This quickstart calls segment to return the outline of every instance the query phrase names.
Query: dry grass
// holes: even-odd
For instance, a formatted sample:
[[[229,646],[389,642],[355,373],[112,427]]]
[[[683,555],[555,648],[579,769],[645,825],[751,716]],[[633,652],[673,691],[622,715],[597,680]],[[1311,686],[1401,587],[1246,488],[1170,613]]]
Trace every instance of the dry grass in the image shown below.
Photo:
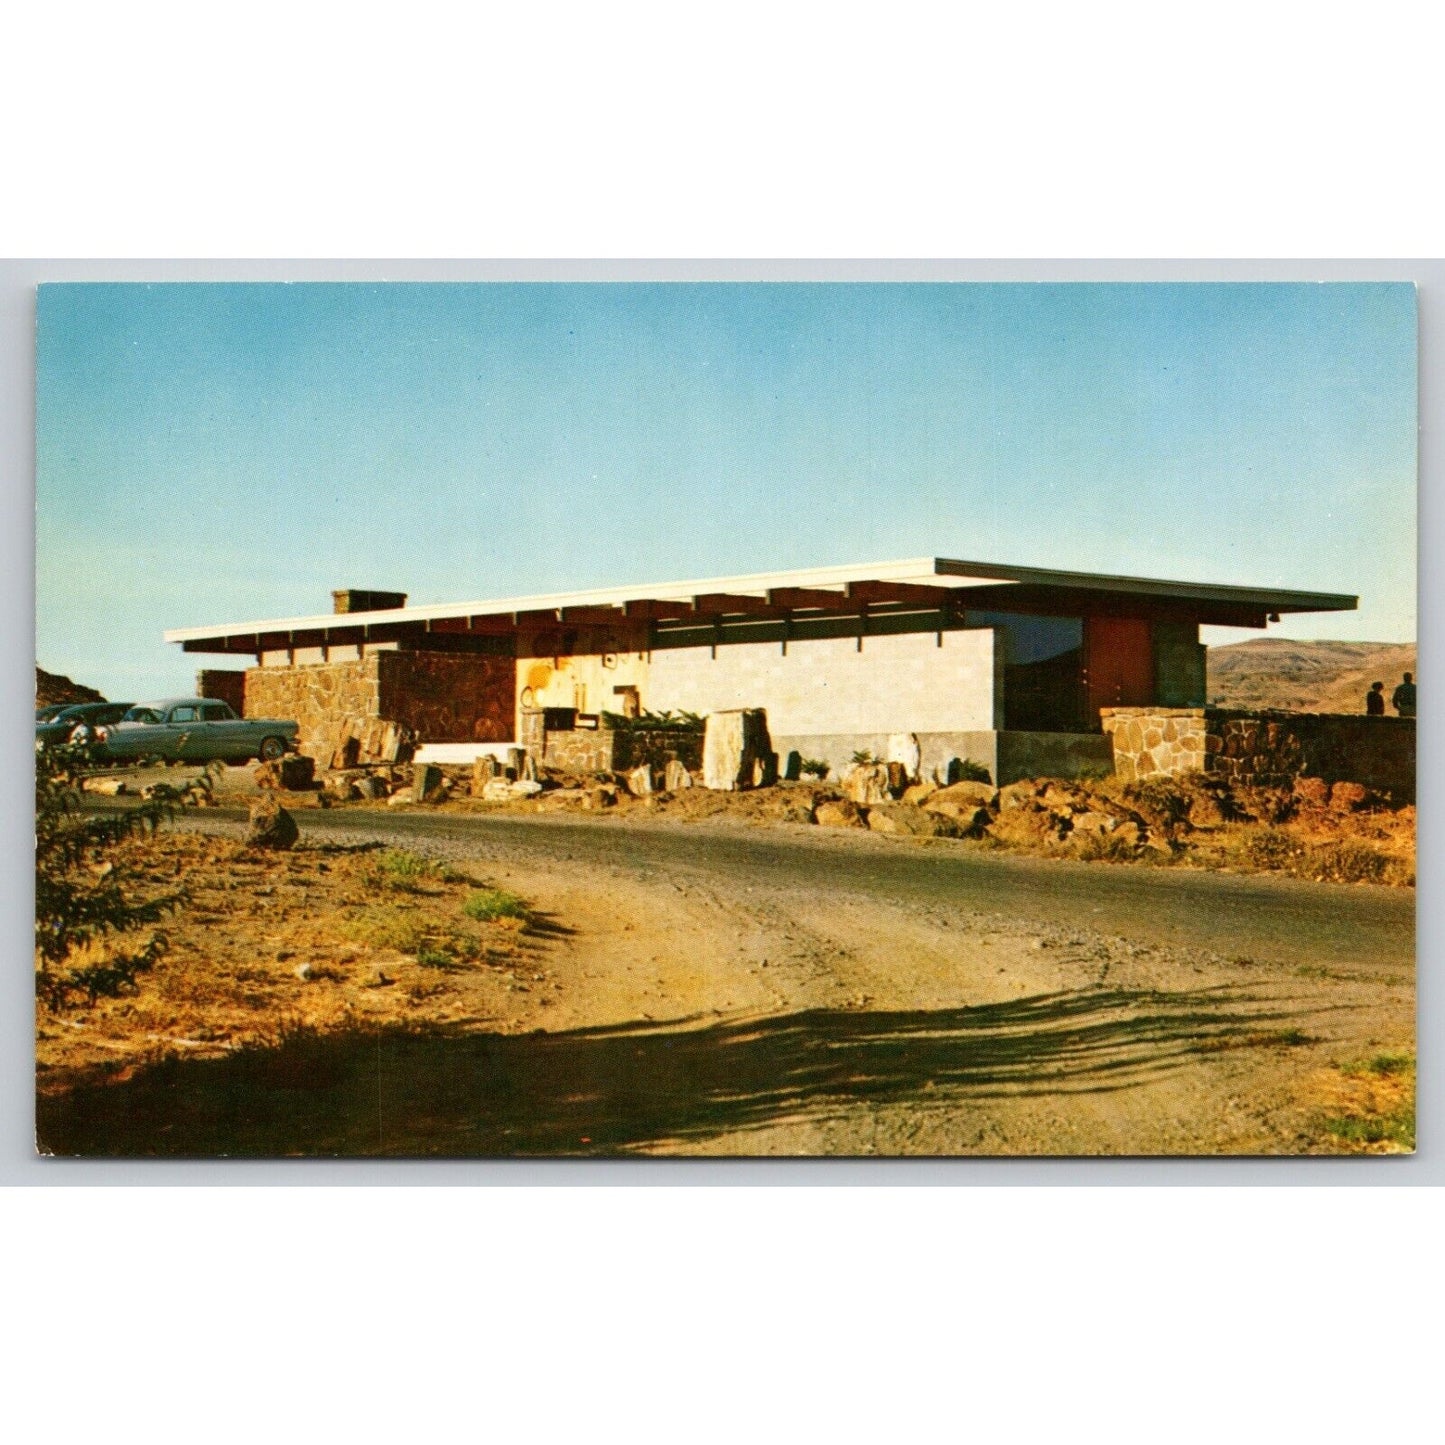
[[[534,980],[544,944],[528,933],[525,919],[510,915],[470,916],[462,910],[477,882],[414,854],[363,847],[300,846],[286,854],[257,854],[226,838],[164,833],[122,846],[137,894],[169,890],[183,877],[190,901],[166,926],[166,948],[111,997],[77,995],[62,1009],[37,1000],[37,1067],[41,1090],[61,1088],[98,1070],[108,1075],[166,1054],[226,1053],[290,1028],[329,1029],[399,1022],[447,1023],[505,1012],[510,973],[522,968]],[[104,970],[138,949],[140,938],[122,935],[109,938],[74,962],[76,969]]]

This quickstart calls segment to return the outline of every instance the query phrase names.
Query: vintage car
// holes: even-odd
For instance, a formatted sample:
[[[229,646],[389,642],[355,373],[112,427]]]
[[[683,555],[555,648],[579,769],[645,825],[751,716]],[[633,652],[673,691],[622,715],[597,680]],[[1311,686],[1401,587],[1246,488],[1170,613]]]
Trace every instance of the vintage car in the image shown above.
[[[228,704],[214,699],[180,698],[133,706],[117,723],[103,730],[98,740],[102,753],[116,760],[156,759],[188,762],[274,760],[295,747],[299,726],[295,721],[239,718]]]
[[[75,704],[44,709],[45,717],[38,710],[36,721],[36,742],[37,748],[89,743],[93,740],[96,730],[117,723],[134,705],[128,702],[109,702]]]

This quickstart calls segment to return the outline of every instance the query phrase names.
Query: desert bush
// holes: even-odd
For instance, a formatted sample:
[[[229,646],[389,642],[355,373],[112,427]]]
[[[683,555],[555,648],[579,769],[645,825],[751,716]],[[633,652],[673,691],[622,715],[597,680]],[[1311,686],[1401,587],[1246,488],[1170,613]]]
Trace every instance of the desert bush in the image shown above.
[[[825,760],[808,758],[801,758],[799,762],[799,773],[803,776],[813,776],[820,780],[825,779],[830,771],[830,766]]]
[[[1238,835],[1234,843],[1234,849],[1245,862],[1254,867],[1269,870],[1291,869],[1307,852],[1300,842],[1284,830],[1270,826],[1250,829]]]
[[[388,849],[378,855],[372,868],[368,870],[368,882],[375,886],[384,886],[400,892],[419,892],[426,884],[443,884],[458,882],[461,876],[437,861],[404,849]]]
[[[60,748],[37,754],[35,785],[35,953],[38,997],[49,1006],[60,1009],[78,992],[91,1000],[133,989],[135,976],[151,967],[165,945],[157,934],[137,947],[95,948],[103,937],[123,934],[157,922],[184,899],[184,890],[137,902],[125,895],[126,877],[113,856],[120,843],[140,832],[154,831],[170,811],[170,805],[156,800],[121,813],[81,813],[78,780],[90,758],[84,749]]]
[[[992,783],[991,771],[984,765],[969,758],[956,760],[956,765],[949,768],[950,782],[976,782],[988,784]]]
[[[1295,870],[1300,876],[1319,881],[1346,883],[1366,882],[1379,883],[1390,881],[1399,871],[1396,860],[1366,842],[1347,838],[1310,851],[1301,858]]]
[[[463,904],[462,911],[467,917],[477,921],[491,921],[504,918],[526,920],[531,916],[523,900],[514,894],[502,889],[488,888],[472,892]]]
[[[852,764],[859,766],[870,766],[875,765],[881,761],[871,750],[861,749],[853,752],[850,760]]]
[[[1116,833],[1082,833],[1071,839],[1074,853],[1080,860],[1119,862],[1132,861],[1138,851],[1136,842]]]

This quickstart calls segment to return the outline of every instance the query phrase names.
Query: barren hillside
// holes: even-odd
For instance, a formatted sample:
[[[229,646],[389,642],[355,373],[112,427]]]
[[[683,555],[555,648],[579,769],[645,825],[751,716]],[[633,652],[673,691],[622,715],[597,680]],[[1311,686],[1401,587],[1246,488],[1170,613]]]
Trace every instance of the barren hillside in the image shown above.
[[[1374,681],[1384,682],[1387,701],[1404,672],[1416,673],[1416,644],[1293,640],[1281,638],[1264,638],[1208,649],[1207,694],[1211,703],[1232,707],[1266,707],[1308,712],[1364,713],[1366,694]]]
[[[73,682],[67,677],[51,674],[36,666],[36,708],[57,704],[75,704],[104,701],[103,695],[94,689]]]

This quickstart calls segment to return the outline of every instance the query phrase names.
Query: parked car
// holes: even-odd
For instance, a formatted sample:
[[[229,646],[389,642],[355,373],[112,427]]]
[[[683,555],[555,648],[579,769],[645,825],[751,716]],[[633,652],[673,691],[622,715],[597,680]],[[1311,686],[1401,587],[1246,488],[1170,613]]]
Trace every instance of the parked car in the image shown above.
[[[49,747],[67,744],[85,744],[94,740],[97,729],[117,723],[134,706],[130,702],[70,704],[56,708],[49,718],[42,719],[37,712],[36,747]]]
[[[274,760],[295,747],[299,726],[296,721],[269,719],[241,719],[224,701],[196,698],[180,698],[133,706],[99,739],[104,754],[118,760],[156,759],[188,762]]]

